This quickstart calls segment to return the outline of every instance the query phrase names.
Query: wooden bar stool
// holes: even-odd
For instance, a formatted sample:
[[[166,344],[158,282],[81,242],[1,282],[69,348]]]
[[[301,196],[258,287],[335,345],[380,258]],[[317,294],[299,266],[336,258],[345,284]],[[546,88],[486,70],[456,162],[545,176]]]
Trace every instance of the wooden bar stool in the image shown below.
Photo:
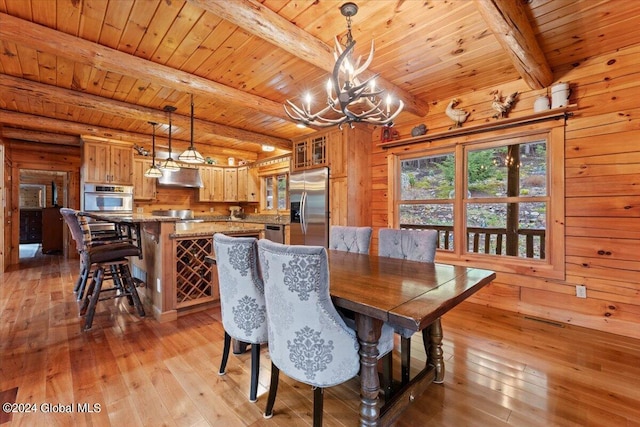
[[[128,257],[133,256],[143,257],[140,243],[139,228],[133,224],[129,227],[119,224],[114,225],[115,232],[109,238],[94,241],[85,217],[81,212],[62,207],[61,212],[67,224],[76,243],[81,259],[80,273],[74,288],[78,300],[83,300],[80,315],[85,317],[84,331],[91,328],[98,300],[126,297],[131,305],[135,307],[140,317],[145,317],[145,312],[136,289],[137,284],[130,273]],[[83,299],[84,289],[91,274],[92,279],[86,294]],[[113,281],[113,286],[108,288],[103,287],[105,279]],[[114,291],[107,296],[102,293]]]
[[[108,260],[97,262],[93,273],[91,282],[89,286],[80,311],[80,315],[85,317],[85,324],[83,329],[87,330],[91,329],[93,320],[95,313],[97,302],[116,298],[125,297],[128,299],[130,305],[134,306],[140,317],[145,317],[145,311],[143,307],[136,288],[136,284],[130,273],[129,266],[129,261],[125,258],[118,258],[118,259]],[[96,256],[107,258],[111,257],[116,258],[118,257],[118,250],[112,251],[107,250],[103,253]],[[107,288],[102,288],[105,280],[111,279],[114,286]],[[113,292],[108,295],[103,295],[108,292]]]

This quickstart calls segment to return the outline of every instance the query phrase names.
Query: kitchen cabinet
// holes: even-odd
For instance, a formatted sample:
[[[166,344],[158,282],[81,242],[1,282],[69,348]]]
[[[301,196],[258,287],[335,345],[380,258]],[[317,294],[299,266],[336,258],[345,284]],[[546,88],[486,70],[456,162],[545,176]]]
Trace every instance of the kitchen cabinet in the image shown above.
[[[223,168],[219,167],[203,166],[199,168],[203,185],[199,190],[199,201],[224,201],[224,181]]]
[[[237,201],[259,202],[260,183],[258,173],[258,167],[253,167],[244,166],[238,168],[238,196]]]
[[[327,136],[329,131],[322,131],[294,141],[292,149],[292,170],[298,170],[319,167],[327,165]]]
[[[372,221],[369,207],[371,206],[371,131],[366,125],[356,125],[352,128],[348,126],[341,130],[337,128],[308,135],[303,139],[294,141],[292,170],[303,169],[312,167],[329,166],[329,191],[330,225],[370,226]],[[309,148],[318,155],[309,157]],[[322,164],[315,164],[316,157]]]
[[[133,185],[133,151],[131,147],[127,145],[122,145],[100,141],[95,141],[85,140],[83,146],[83,181],[86,183],[106,183],[124,185]]]
[[[153,163],[151,159],[141,158],[134,158],[133,163],[133,176],[134,196],[134,200],[154,200],[156,197],[156,190],[157,178],[149,178],[144,176],[145,171],[151,167]]]
[[[332,225],[365,226],[370,226],[372,221],[370,209],[372,197],[371,155],[372,145],[371,137],[372,131],[367,126],[357,125],[352,128],[348,126],[341,130],[335,128],[330,137],[331,150],[329,159],[330,175],[330,206],[331,212],[330,221]]]
[[[238,172],[237,168],[224,168],[224,201],[238,201]]]

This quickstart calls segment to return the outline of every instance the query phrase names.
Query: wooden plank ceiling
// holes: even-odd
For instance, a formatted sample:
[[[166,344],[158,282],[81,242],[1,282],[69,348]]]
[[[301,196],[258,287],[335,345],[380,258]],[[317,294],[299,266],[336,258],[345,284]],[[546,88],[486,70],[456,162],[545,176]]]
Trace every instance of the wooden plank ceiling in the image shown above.
[[[321,95],[332,63],[333,38],[345,34],[346,24],[338,9],[344,0],[0,0],[0,122],[3,137],[70,145],[77,144],[79,135],[91,135],[149,145],[152,121],[164,124],[157,129],[161,138],[167,131],[166,105],[175,106],[173,137],[186,144],[189,138],[190,96],[194,95],[196,143],[256,154],[263,143],[290,148],[290,139],[310,131],[297,128],[285,115],[281,104],[309,89]],[[382,86],[408,104],[398,121],[414,121],[426,115],[429,105],[466,93],[522,79],[532,88],[542,88],[562,78],[564,72],[585,59],[640,42],[640,1],[622,0],[359,0],[352,30],[358,54],[366,56],[371,40],[375,40],[375,56],[369,71],[380,73]]]

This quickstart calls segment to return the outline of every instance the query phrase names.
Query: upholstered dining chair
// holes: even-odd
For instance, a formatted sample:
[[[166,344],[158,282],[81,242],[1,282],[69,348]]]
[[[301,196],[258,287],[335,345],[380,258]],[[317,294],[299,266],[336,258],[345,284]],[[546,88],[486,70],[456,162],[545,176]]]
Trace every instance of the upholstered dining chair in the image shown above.
[[[411,260],[430,263],[434,263],[437,244],[438,234],[436,230],[424,230],[390,229],[381,228],[379,231],[378,252],[379,256]],[[409,381],[410,369],[410,356],[411,338],[414,333],[412,330],[403,328],[396,328],[396,332],[401,336],[401,378],[403,385]],[[429,343],[428,332],[429,328],[423,330],[423,342],[426,354],[428,355]]]
[[[91,231],[82,212],[67,208],[61,208],[61,213],[68,226],[81,258],[80,273],[73,290],[77,293],[77,299],[83,301],[80,311],[80,315],[85,317],[84,331],[91,329],[98,300],[124,297],[128,298],[130,305],[134,306],[140,317],[145,317],[145,312],[136,289],[136,282],[130,273],[128,257],[135,256],[141,257],[141,248],[127,238],[105,241],[92,241]],[[109,279],[113,280],[113,287],[103,289],[103,282]],[[86,294],[83,300],[84,290],[91,272],[93,275]],[[107,297],[101,296],[101,292],[114,291],[112,295]]]
[[[359,253],[368,254],[369,252],[372,231],[372,227],[339,226],[334,226],[330,227],[329,244],[329,249]]]
[[[250,237],[232,237],[217,232],[213,237],[215,254],[218,276],[222,322],[225,332],[223,354],[219,371],[219,375],[225,375],[231,342],[232,338],[244,343],[251,344],[251,377],[249,399],[253,403],[257,400],[257,390],[259,374],[261,344],[266,343],[268,338],[264,288],[258,266],[257,239]]]
[[[278,384],[279,374],[281,370],[289,377],[312,386],[314,390],[313,426],[322,426],[323,389],[346,382],[358,374],[360,368],[359,345],[356,333],[339,315],[331,299],[329,291],[329,269],[327,253],[325,247],[284,245],[263,239],[258,241],[260,266],[264,280],[270,355],[272,363],[271,382],[265,413],[266,419],[272,416]],[[393,347],[393,328],[384,327],[379,342],[379,358],[389,354]]]

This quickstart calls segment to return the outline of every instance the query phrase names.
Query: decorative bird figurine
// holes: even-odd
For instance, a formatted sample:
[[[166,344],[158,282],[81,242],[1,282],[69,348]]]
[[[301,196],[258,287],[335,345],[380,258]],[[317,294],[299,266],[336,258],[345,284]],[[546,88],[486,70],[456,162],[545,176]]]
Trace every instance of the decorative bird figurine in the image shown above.
[[[460,109],[454,108],[458,105],[459,101],[454,98],[448,104],[445,111],[446,115],[454,121],[454,125],[449,128],[450,129],[460,128],[465,121],[468,117],[470,113]]]
[[[494,99],[491,105],[496,112],[492,117],[497,119],[502,118],[506,118],[513,105],[515,102],[519,92],[515,92],[511,94],[503,101],[502,100],[501,92],[497,91],[494,94]]]

